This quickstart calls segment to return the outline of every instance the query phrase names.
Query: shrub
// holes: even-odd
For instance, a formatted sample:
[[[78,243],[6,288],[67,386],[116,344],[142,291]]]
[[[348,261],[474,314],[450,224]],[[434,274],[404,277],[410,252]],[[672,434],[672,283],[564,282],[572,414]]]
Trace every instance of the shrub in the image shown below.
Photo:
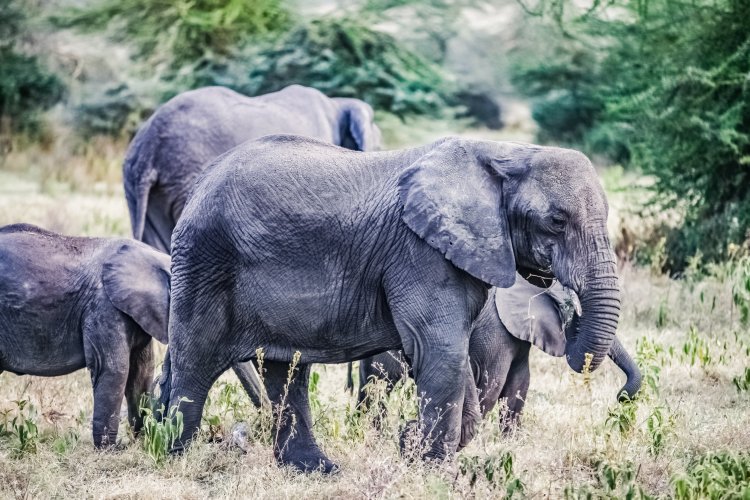
[[[437,67],[414,53],[400,46],[392,36],[374,30],[351,18],[324,18],[299,26],[278,40],[252,54],[248,82],[240,91],[252,95],[274,91],[293,83],[312,86],[331,96],[352,97],[363,99],[377,109],[391,112],[398,115],[413,114],[438,115],[451,89],[444,76]]]
[[[61,80],[55,75],[46,69],[36,56],[23,54],[17,51],[15,46],[18,39],[26,30],[26,17],[22,8],[15,0],[0,0],[0,41],[0,133],[23,132],[34,134],[40,131],[41,125],[39,113],[55,104],[64,96],[65,88]]]
[[[746,21],[750,16],[750,3],[737,0],[698,0],[692,3],[673,0],[596,2],[594,9],[576,18],[565,17],[560,1],[550,0],[541,4],[559,7],[552,16],[563,28],[556,42],[537,51],[536,57],[523,56],[523,62],[516,65],[514,81],[522,92],[535,100],[534,115],[540,123],[541,138],[572,144],[606,156],[611,160],[632,164],[655,177],[654,189],[660,207],[678,207],[685,215],[684,222],[666,238],[667,269],[681,272],[699,251],[708,262],[725,260],[732,244],[743,244],[750,230],[750,103],[750,35]]]
[[[686,473],[673,478],[674,497],[678,499],[692,499],[705,498],[709,499],[732,498],[748,498],[750,494],[750,455],[745,453],[735,454],[723,452],[707,455],[696,460],[689,466]]]

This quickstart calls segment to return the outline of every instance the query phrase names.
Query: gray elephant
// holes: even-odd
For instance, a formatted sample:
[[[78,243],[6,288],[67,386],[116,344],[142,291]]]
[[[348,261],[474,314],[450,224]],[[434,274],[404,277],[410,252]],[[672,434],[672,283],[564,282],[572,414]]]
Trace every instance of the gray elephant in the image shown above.
[[[516,423],[524,407],[530,380],[529,353],[532,344],[551,356],[564,356],[566,339],[574,337],[578,318],[574,316],[575,302],[557,282],[548,288],[535,286],[518,275],[515,284],[509,288],[492,288],[489,299],[472,326],[469,354],[474,378],[479,394],[480,408],[483,416],[490,412],[501,399],[507,403],[501,411],[500,427],[505,432],[511,430]],[[408,363],[400,351],[390,351],[360,360],[359,369],[358,406],[363,409],[369,407],[367,383],[374,380],[384,380],[387,395],[397,382],[409,374]],[[618,399],[634,398],[642,384],[642,373],[616,337],[608,355],[626,375],[626,383],[618,393]],[[347,387],[353,389],[350,362]]]
[[[85,367],[89,369],[94,391],[93,440],[96,447],[115,445],[119,424],[120,406],[125,395],[129,420],[136,433],[142,427],[138,401],[151,385],[154,367],[151,338],[167,343],[167,319],[169,303],[170,258],[144,244],[130,240],[62,236],[28,224],[17,224],[0,228],[0,369],[21,375],[52,376],[64,375]]]
[[[243,142],[269,134],[288,133],[311,137],[352,149],[364,151],[380,149],[380,131],[373,122],[374,115],[370,105],[357,99],[328,97],[313,88],[293,85],[276,92],[251,98],[222,87],[207,87],[182,93],[161,106],[136,134],[128,150],[123,169],[124,187],[135,238],[169,254],[172,230],[180,216],[195,179],[209,161]]]
[[[491,285],[504,288],[514,285],[517,269],[555,278],[579,295],[582,312],[577,335],[565,344],[567,364],[577,372],[597,370],[613,343],[621,308],[616,264],[607,233],[608,203],[590,160],[577,151],[524,144],[449,138],[419,148],[379,153],[354,152],[305,137],[280,135],[248,141],[214,160],[197,183],[172,236],[173,271],[169,353],[172,361],[165,365],[161,395],[165,403],[180,404],[185,426],[174,452],[185,447],[198,429],[208,389],[231,363],[255,358],[258,347],[264,352],[264,374],[268,397],[279,411],[273,449],[278,461],[306,471],[320,468],[327,472],[336,468],[314,441],[308,396],[308,381],[311,363],[341,363],[400,348],[411,361],[418,392],[424,398],[420,414],[425,458],[444,459],[470,440],[481,417],[469,356],[470,327],[486,302]],[[297,366],[292,384],[286,385],[291,362]]]
[[[150,390],[154,367],[151,338],[167,344],[170,276],[170,257],[142,243],[127,239],[67,237],[25,223],[0,227],[0,372],[7,371],[20,375],[53,376],[64,375],[85,367],[89,369],[94,389],[93,440],[96,447],[116,444],[120,407],[124,394],[127,404],[129,422],[137,434],[143,424],[139,410],[140,396]],[[238,364],[232,367],[256,405],[260,404],[262,386],[252,365]]]

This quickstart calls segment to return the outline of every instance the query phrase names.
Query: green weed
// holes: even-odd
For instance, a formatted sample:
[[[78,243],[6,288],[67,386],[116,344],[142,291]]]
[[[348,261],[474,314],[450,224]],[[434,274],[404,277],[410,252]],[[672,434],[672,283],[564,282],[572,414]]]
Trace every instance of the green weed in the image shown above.
[[[697,364],[704,368],[710,365],[713,362],[708,343],[704,337],[699,335],[695,326],[691,325],[688,333],[688,337],[686,341],[683,345],[682,351],[686,362],[693,366]]]
[[[168,456],[175,442],[180,436],[183,430],[183,414],[179,410],[179,405],[183,402],[193,402],[186,399],[181,399],[177,405],[172,406],[166,414],[163,404],[158,410],[152,410],[150,402],[141,405],[141,411],[144,416],[142,436],[143,435],[142,445],[143,449],[156,465],[160,465]],[[157,412],[161,418],[156,417]]]
[[[2,421],[0,424],[0,437],[5,437],[11,440],[12,455],[17,458],[29,453],[35,453],[39,442],[38,417],[38,413],[36,409],[27,399],[13,401],[15,408],[4,411],[0,414]]]
[[[595,489],[587,485],[579,486],[567,485],[564,490],[564,499],[593,499],[597,498],[612,499],[623,499],[633,500],[640,499],[645,500],[651,498],[637,482],[638,471],[634,467],[633,463],[628,461],[621,465],[602,462],[597,462],[595,475],[596,483]]]
[[[679,500],[710,499],[750,498],[750,455],[744,453],[736,454],[724,452],[701,457],[690,465],[686,473],[673,477],[672,482],[674,498]]]
[[[733,378],[733,383],[739,392],[750,391],[750,367],[746,367],[744,373],[738,376]]]
[[[473,488],[480,478],[484,478],[493,490],[505,489],[505,498],[512,498],[515,496],[523,497],[526,487],[523,481],[514,473],[513,464],[513,457],[512,452],[506,451],[497,456],[480,457],[478,456],[460,456],[458,462],[460,474],[468,478],[470,486]]]

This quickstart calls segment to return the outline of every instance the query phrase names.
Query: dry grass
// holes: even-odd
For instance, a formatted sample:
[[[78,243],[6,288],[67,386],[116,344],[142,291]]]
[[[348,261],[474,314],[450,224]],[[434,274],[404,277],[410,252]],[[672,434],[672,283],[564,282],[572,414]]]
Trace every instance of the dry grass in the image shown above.
[[[511,438],[500,435],[496,416],[485,422],[479,435],[454,463],[441,466],[405,462],[398,455],[397,426],[414,408],[413,391],[406,385],[391,398],[388,424],[382,433],[375,430],[368,416],[357,418],[351,410],[355,400],[344,391],[344,366],[316,366],[320,379],[313,396],[317,436],[330,456],[341,465],[341,472],[333,477],[295,474],[275,465],[267,438],[251,432],[246,454],[225,442],[198,441],[184,456],[170,458],[157,466],[122,425],[120,434],[124,450],[113,452],[94,452],[90,432],[92,401],[89,377],[85,371],[53,379],[0,374],[0,425],[24,414],[39,426],[39,434],[22,454],[16,451],[20,443],[11,433],[0,436],[0,498],[82,497],[107,498],[300,497],[389,497],[422,498],[502,495],[514,478],[524,482],[526,496],[545,497],[580,496],[592,491],[595,496],[623,496],[628,488],[641,488],[649,495],[671,495],[673,479],[684,474],[692,459],[717,451],[740,452],[750,450],[750,392],[739,392],[731,381],[750,365],[750,338],[733,304],[731,283],[718,277],[677,281],[626,265],[622,272],[624,299],[619,335],[632,353],[638,352],[645,374],[658,376],[633,407],[616,403],[614,395],[624,380],[610,363],[591,375],[590,382],[570,371],[565,362],[532,350],[532,380],[522,427]],[[71,234],[127,235],[129,226],[119,180],[106,179],[106,173],[84,175],[102,179],[102,184],[85,190],[68,180],[57,182],[15,169],[0,170],[0,224],[23,220]],[[231,375],[226,374],[214,388],[205,415],[219,420],[212,433],[226,438],[235,421],[248,421],[251,431],[257,428],[260,417]],[[18,410],[17,400],[28,400],[39,414]],[[606,485],[605,470],[621,478],[613,490]],[[509,476],[501,472],[511,456],[513,469]],[[698,351],[694,359],[683,353]]]

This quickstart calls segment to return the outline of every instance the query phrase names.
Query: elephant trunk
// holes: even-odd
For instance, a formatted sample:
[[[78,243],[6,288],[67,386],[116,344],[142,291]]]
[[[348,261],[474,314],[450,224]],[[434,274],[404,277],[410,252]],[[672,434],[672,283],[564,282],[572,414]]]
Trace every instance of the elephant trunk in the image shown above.
[[[584,286],[580,291],[576,290],[579,296],[582,314],[574,331],[574,336],[566,345],[566,358],[569,365],[574,371],[580,373],[587,369],[592,372],[598,367],[609,352],[616,333],[620,309],[620,294],[615,262],[607,238],[597,240],[594,244],[598,251],[594,253],[604,257],[599,262],[589,267],[589,272]],[[587,362],[587,354],[592,358]]]
[[[622,401],[628,399],[633,399],[641,387],[643,377],[638,367],[619,340],[616,337],[609,352],[609,356],[618,367],[623,370],[627,379],[625,384],[618,393],[618,400]]]

